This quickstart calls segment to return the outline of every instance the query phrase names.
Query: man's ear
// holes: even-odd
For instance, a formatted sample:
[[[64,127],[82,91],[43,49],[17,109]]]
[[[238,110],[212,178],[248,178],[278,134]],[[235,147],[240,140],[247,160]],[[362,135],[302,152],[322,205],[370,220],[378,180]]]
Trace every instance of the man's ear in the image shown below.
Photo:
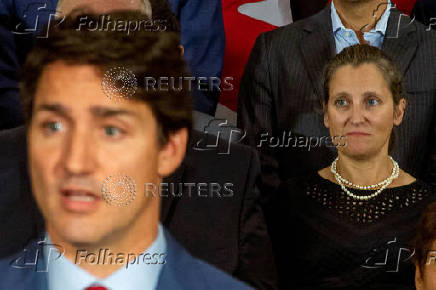
[[[178,47],[180,51],[181,56],[185,55],[184,54],[184,46],[183,45],[179,45]]]
[[[417,290],[424,290],[423,281],[421,274],[420,268],[416,263],[415,265],[415,286]]]
[[[173,173],[180,165],[185,156],[188,139],[188,132],[186,128],[183,128],[176,131],[170,133],[168,137],[168,141],[161,149],[159,153],[158,160],[158,173],[160,177],[165,177]]]
[[[394,111],[394,124],[398,127],[401,123],[403,119],[406,106],[407,103],[405,99],[403,97],[399,102]]]

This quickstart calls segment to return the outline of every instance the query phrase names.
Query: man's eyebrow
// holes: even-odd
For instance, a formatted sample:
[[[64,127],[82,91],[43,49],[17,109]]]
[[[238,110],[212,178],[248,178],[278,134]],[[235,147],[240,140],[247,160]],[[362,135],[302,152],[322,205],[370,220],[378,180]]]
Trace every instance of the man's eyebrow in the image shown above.
[[[104,106],[94,106],[90,108],[91,114],[96,117],[100,118],[104,118],[122,115],[134,117],[138,117],[136,113],[132,111],[123,109],[106,107]],[[37,106],[35,110],[36,112],[41,111],[46,111],[55,113],[60,115],[64,117],[70,117],[71,113],[71,109],[67,108],[60,104],[54,103],[56,104],[46,104],[44,103]]]
[[[48,104],[44,103],[39,105],[38,105],[35,110],[36,112],[41,111],[46,111],[56,113],[61,115],[67,117],[70,115],[71,110],[60,104]]]
[[[105,107],[103,106],[92,106],[90,110],[92,114],[93,115],[97,117],[104,118],[116,116],[125,115],[125,116],[138,117],[136,113],[132,111],[123,109]]]

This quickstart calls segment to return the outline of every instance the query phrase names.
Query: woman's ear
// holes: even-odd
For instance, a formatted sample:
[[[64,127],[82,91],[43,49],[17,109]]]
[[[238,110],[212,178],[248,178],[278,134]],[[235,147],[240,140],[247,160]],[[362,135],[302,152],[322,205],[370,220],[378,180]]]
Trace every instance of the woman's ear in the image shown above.
[[[324,116],[324,124],[326,128],[329,128],[329,120],[327,110],[327,106],[325,105],[323,106]]]
[[[397,126],[399,126],[402,122],[404,115],[405,110],[407,102],[406,101],[403,97],[396,106],[394,112],[394,124]]]

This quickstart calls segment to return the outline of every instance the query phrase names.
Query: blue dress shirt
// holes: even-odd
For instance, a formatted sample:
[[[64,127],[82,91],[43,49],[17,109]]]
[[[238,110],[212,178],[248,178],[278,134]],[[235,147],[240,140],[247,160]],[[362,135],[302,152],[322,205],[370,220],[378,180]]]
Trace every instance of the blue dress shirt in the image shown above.
[[[333,34],[335,39],[336,49],[337,54],[341,52],[344,48],[355,45],[360,43],[356,34],[352,29],[345,28],[338,14],[333,1],[332,0],[331,7],[331,16],[332,20]],[[382,16],[379,20],[374,28],[368,32],[364,32],[364,39],[372,46],[376,47],[381,48],[383,43],[391,8],[391,2],[389,1],[386,9]]]
[[[55,260],[51,259],[48,268],[48,290],[82,290],[94,284],[105,287],[109,290],[126,290],[149,289],[156,289],[161,271],[165,260],[167,247],[162,225],[159,225],[158,234],[156,239],[149,248],[145,251],[143,256],[147,253],[151,255],[156,254],[164,254],[162,257],[145,261],[138,257],[139,263],[129,264],[127,269],[125,264],[115,272],[109,276],[103,279],[96,278],[69,260],[62,256],[61,258]],[[44,251],[45,260],[49,261],[49,251]],[[146,264],[149,262],[158,262],[155,264]],[[48,237],[49,245],[51,243]]]

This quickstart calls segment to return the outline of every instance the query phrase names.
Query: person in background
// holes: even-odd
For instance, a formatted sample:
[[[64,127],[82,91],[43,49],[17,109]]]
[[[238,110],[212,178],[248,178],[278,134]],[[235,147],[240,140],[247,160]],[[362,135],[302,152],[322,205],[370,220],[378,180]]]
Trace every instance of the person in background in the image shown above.
[[[29,51],[36,35],[41,34],[44,25],[50,22],[61,22],[63,17],[73,9],[85,4],[103,13],[120,7],[124,9],[139,9],[146,15],[151,16],[152,6],[162,2],[157,0],[134,0],[130,1],[112,0],[95,0],[89,1],[79,0],[75,1],[69,0],[50,0],[31,2],[20,0],[5,0],[0,3],[0,64],[0,130],[15,127],[22,125],[23,120],[20,108],[18,90],[18,72],[24,61],[25,57]],[[170,0],[171,7],[180,20],[182,29],[182,43],[185,48],[185,57],[192,75],[196,77],[220,78],[224,51],[225,40],[222,15],[221,1],[206,1],[192,0],[186,1]],[[193,94],[195,109],[204,114],[214,116],[220,90],[215,87],[204,89],[194,88]],[[59,17],[57,21],[55,15]]]
[[[436,203],[431,203],[426,209],[422,215],[420,223],[417,230],[416,236],[414,240],[415,254],[413,257],[416,269],[415,276],[415,285],[417,290],[427,290],[436,289]]]
[[[345,136],[345,142],[336,141],[338,155],[329,166],[302,177],[291,178],[281,185],[267,212],[267,217],[279,274],[279,289],[410,289],[413,285],[414,267],[409,258],[414,253],[409,244],[414,235],[421,214],[427,205],[436,200],[436,188],[414,177],[402,169],[390,154],[393,144],[403,140],[394,137],[393,127],[400,126],[407,112],[405,96],[402,89],[402,76],[390,58],[378,48],[366,45],[355,45],[344,49],[326,67],[324,81],[324,123],[332,136]],[[290,263],[299,266],[288,272]],[[292,235],[283,229],[292,229]]]
[[[392,58],[406,80],[404,84],[408,103],[409,112],[404,118],[402,126],[395,130],[400,141],[393,145],[392,154],[403,169],[418,178],[431,182],[436,182],[436,158],[434,158],[435,120],[436,75],[433,68],[436,67],[436,32],[427,30],[425,26],[403,15],[389,2],[381,0],[358,1],[344,0],[334,0],[319,13],[313,16],[273,31],[261,34],[257,39],[244,72],[239,93],[238,116],[238,127],[247,133],[244,142],[260,152],[262,171],[262,194],[268,198],[272,196],[282,181],[292,177],[301,176],[327,166],[335,159],[336,149],[326,140],[329,135],[328,131],[323,125],[323,106],[322,72],[326,63],[345,48],[357,44],[368,44],[379,48]]]

